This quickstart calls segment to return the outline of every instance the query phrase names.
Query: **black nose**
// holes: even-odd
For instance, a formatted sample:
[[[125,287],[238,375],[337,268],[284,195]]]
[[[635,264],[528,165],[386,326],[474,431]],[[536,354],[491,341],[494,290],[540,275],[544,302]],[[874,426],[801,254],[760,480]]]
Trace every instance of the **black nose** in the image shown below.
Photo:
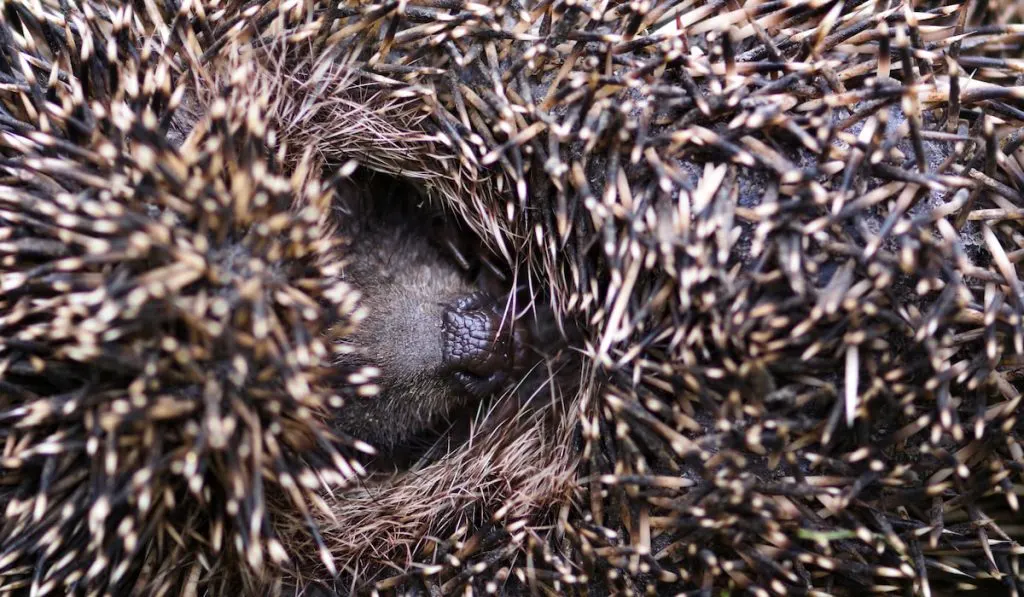
[[[503,320],[503,309],[488,294],[474,293],[459,298],[445,309],[442,318],[443,360],[453,377],[470,392],[480,396],[492,393],[508,380],[509,375],[523,359],[525,332],[510,318]]]

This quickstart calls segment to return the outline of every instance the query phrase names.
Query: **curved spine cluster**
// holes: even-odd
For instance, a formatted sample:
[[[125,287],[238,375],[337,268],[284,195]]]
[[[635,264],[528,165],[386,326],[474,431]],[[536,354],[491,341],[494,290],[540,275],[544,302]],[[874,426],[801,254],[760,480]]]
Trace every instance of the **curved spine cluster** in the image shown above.
[[[227,513],[259,495],[233,491],[237,470],[191,448],[208,441],[201,432],[172,437],[185,462],[175,471],[173,448],[150,448],[143,430],[157,424],[130,402],[136,378],[146,408],[155,409],[158,388],[184,374],[196,391],[174,390],[172,403],[252,409],[271,425],[294,411],[261,398],[253,374],[239,378],[237,401],[200,383],[237,348],[215,345],[191,357],[195,373],[162,353],[164,341],[192,346],[211,324],[228,340],[252,336],[264,312],[279,313],[275,351],[245,348],[248,371],[276,370],[289,401],[331,403],[315,390],[295,393],[296,379],[314,375],[330,348],[316,348],[316,332],[330,321],[324,301],[359,319],[346,294],[321,287],[332,270],[294,270],[331,251],[295,248],[322,242],[317,216],[286,210],[285,195],[326,212],[319,174],[340,171],[349,158],[419,183],[513,266],[565,321],[580,322],[585,374],[556,390],[546,413],[572,423],[556,462],[536,460],[551,443],[515,444],[514,424],[492,444],[502,465],[542,461],[560,482],[540,485],[498,473],[468,488],[453,482],[450,503],[424,508],[413,533],[398,533],[399,519],[357,546],[350,540],[374,514],[354,509],[352,495],[309,492],[281,505],[283,517],[297,508],[300,530],[277,551],[273,524],[229,523],[241,543],[292,556],[303,578],[340,579],[338,587],[493,592],[635,592],[743,590],[758,594],[839,594],[867,590],[936,594],[975,586],[1020,593],[1021,366],[1024,361],[1024,233],[1024,101],[1021,10],[1012,2],[566,2],[184,3],[178,13],[147,2],[145,15],[100,12],[86,4],[40,14],[18,2],[4,7],[4,186],[0,222],[2,275],[0,360],[9,494],[0,575],[26,583],[76,576],[80,562],[50,565],[32,582],[28,562],[82,552],[40,548],[55,524],[54,488],[90,487],[90,499],[68,500],[83,544],[105,546],[114,532],[103,521],[142,527],[140,518],[96,515],[97,496],[125,493],[152,454],[170,455],[157,466],[182,480],[165,491],[186,522],[167,516],[167,533],[214,543],[188,517],[208,514],[181,501],[198,473]],[[226,322],[211,307],[233,284],[205,273],[220,247],[235,247],[263,222],[281,222],[290,249],[253,244],[267,280],[311,280],[300,292],[322,311],[309,312],[286,291],[244,293]],[[275,468],[245,474],[288,488],[296,470],[337,470],[343,484],[353,444],[341,440],[311,464],[285,441]],[[211,126],[194,130],[181,149],[161,148],[172,125],[170,72],[193,90]],[[382,489],[415,504],[421,484],[457,480],[483,451],[480,442],[457,451],[428,480],[389,479]],[[104,200],[146,217],[191,239],[142,247]],[[162,329],[126,299],[132,293],[201,314]],[[112,465],[69,476],[64,453],[81,458],[122,437],[126,443]],[[67,384],[75,368],[104,364],[120,376]],[[329,438],[314,415],[285,437]],[[367,372],[331,379],[333,391],[359,392]],[[303,158],[282,155],[280,136],[310,148]],[[132,430],[115,434],[102,424],[105,407]],[[379,119],[367,128],[337,115],[361,113]],[[92,549],[133,569],[142,559]],[[245,574],[262,575],[260,557],[245,555]],[[222,198],[211,211],[197,198],[208,188]],[[280,441],[272,434],[241,442],[262,449]],[[174,418],[216,429],[191,410]],[[99,576],[80,574],[82,586],[106,588]],[[275,515],[254,505],[241,520]],[[330,512],[304,514],[307,500]],[[339,143],[354,126],[359,143]],[[203,579],[219,568],[203,559]]]
[[[283,566],[290,558],[275,529],[281,511],[297,512],[316,536],[312,510],[324,506],[321,491],[349,484],[362,470],[354,455],[371,447],[331,435],[327,413],[347,396],[373,391],[369,371],[340,371],[330,366],[336,349],[321,338],[328,327],[354,325],[360,317],[357,292],[338,280],[344,256],[325,216],[329,193],[308,171],[309,154],[291,173],[281,170],[288,152],[261,114],[266,107],[240,98],[236,88],[247,76],[244,69],[222,87],[202,126],[181,148],[168,141],[171,116],[182,96],[169,50],[136,33],[130,8],[98,15],[89,4],[67,14],[62,33],[60,13],[35,14],[18,4],[4,13],[5,118],[0,138],[4,151],[0,209],[0,390],[3,402],[3,523],[0,529],[0,592],[28,589],[32,595],[162,594],[240,567],[256,572]]]

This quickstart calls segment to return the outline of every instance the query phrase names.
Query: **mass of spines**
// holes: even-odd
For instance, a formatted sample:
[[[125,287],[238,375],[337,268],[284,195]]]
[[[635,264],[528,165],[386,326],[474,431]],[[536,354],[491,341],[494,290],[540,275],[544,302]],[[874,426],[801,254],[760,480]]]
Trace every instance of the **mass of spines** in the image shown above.
[[[6,2],[0,13],[0,399],[3,441],[0,591],[96,595],[254,585],[280,575],[366,589],[456,592],[849,594],[863,591],[941,594],[973,588],[1020,593],[1021,394],[1024,345],[1023,229],[1024,191],[1024,15],[1016,2],[852,2],[236,2],[134,3]],[[549,406],[571,422],[552,445],[498,434],[494,470],[479,472],[480,445],[467,446],[428,471],[451,498],[419,507],[412,479],[389,487],[388,498],[427,514],[408,535],[382,510],[370,534],[345,498],[368,446],[329,433],[329,410],[372,388],[372,371],[334,371],[322,330],[359,323],[356,292],[333,281],[345,253],[326,220],[332,181],[350,160],[416,183],[459,218],[567,320],[582,322],[584,373]],[[546,485],[516,471],[540,461],[559,478]],[[198,113],[180,146],[172,140],[185,107]],[[458,483],[471,471],[487,482]]]

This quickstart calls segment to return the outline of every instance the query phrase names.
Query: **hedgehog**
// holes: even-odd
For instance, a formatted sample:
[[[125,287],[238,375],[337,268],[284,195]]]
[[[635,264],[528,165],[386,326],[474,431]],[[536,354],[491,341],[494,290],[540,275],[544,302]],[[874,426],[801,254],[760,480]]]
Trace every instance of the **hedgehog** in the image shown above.
[[[0,189],[0,412],[4,434],[0,586],[11,594],[346,594],[353,592],[548,594],[849,594],[860,591],[944,594],[973,588],[1020,594],[1021,393],[1024,358],[1024,293],[1018,273],[1024,253],[1024,98],[1022,10],[1013,3],[883,2],[556,2],[208,3],[180,4],[8,3],[0,12],[3,184]],[[359,243],[404,246],[387,235],[404,235],[442,283],[426,294],[486,297],[451,303],[450,318],[482,322],[483,340],[461,366],[484,380],[431,378],[393,392],[394,360],[377,357],[403,345],[373,326],[396,302],[351,273],[380,267]],[[443,236],[471,246],[472,268],[442,257],[421,225],[438,213]],[[344,198],[353,185],[386,213],[367,238]],[[372,187],[376,176],[394,180],[415,198],[401,209]],[[497,292],[463,271],[496,262]],[[424,390],[436,400],[425,416],[407,410]]]

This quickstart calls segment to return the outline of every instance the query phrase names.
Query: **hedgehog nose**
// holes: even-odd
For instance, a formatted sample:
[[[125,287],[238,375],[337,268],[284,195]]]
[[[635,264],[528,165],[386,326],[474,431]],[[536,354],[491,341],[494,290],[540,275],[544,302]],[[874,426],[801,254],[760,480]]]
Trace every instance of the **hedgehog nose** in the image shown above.
[[[510,372],[523,360],[525,345],[524,330],[515,323],[503,320],[503,309],[488,294],[474,293],[459,298],[446,308],[442,317],[443,361],[452,374],[470,393],[482,396],[493,392],[506,381]]]

